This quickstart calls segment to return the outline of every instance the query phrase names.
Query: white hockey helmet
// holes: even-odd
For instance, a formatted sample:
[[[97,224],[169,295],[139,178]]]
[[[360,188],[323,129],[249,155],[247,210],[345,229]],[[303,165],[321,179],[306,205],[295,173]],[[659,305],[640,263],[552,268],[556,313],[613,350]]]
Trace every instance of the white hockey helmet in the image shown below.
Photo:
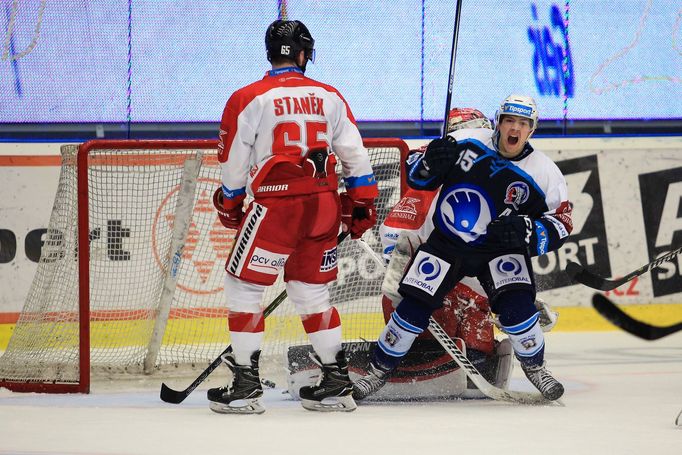
[[[504,115],[511,115],[526,118],[531,121],[531,131],[529,137],[531,136],[537,127],[538,119],[538,112],[535,100],[529,96],[512,94],[503,100],[495,116],[495,127],[497,130],[501,117]]]
[[[489,119],[479,110],[472,108],[454,108],[450,110],[448,117],[447,134],[460,129],[471,128],[483,128],[492,129],[492,125]]]

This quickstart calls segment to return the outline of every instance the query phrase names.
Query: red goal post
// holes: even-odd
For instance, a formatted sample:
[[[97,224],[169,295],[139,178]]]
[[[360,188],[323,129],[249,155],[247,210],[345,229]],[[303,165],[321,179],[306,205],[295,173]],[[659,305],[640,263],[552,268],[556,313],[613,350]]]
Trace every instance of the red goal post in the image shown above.
[[[16,391],[63,393],[89,393],[91,375],[148,374],[184,366],[204,367],[229,343],[223,289],[224,265],[234,240],[234,231],[227,230],[219,223],[211,202],[212,191],[221,183],[216,140],[183,140],[177,141],[95,140],[79,145],[63,145],[60,181],[36,274],[5,353],[0,358],[0,386]],[[345,341],[375,338],[383,326],[380,301],[381,273],[363,249],[348,240],[339,246],[339,279],[331,287],[332,302],[341,312]],[[380,222],[405,191],[404,161],[409,149],[404,141],[395,138],[364,139],[380,189],[377,207]],[[299,318],[286,301],[266,322],[262,367],[280,368],[287,345],[307,343]],[[284,288],[280,281],[265,294],[265,306]],[[379,253],[380,244],[376,228],[364,238]]]

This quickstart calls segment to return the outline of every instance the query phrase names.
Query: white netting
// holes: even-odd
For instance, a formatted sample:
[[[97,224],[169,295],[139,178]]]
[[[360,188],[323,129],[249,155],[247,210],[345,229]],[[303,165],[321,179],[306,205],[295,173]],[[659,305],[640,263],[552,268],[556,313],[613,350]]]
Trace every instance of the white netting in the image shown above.
[[[217,218],[210,198],[221,181],[214,149],[172,148],[172,144],[159,142],[159,149],[91,149],[88,176],[90,259],[90,331],[92,372],[142,372],[159,309],[159,302],[172,258],[171,241],[185,160],[203,151],[202,165],[197,180],[192,212],[162,345],[153,367],[185,364],[206,366],[230,343],[223,292],[224,267],[235,233],[224,229]],[[76,146],[63,146],[63,164],[56,198],[38,269],[19,319],[5,353],[0,359],[0,380],[24,382],[77,382],[79,374],[78,273],[78,215]],[[363,249],[346,239],[339,247],[339,279],[331,288],[332,301],[341,312],[345,340],[374,339],[384,325],[380,307],[380,288],[383,274]],[[286,300],[267,320],[263,358],[276,363],[282,361],[287,345],[308,343],[300,319]],[[371,143],[369,151],[381,194],[377,202],[379,221],[400,198],[400,172],[401,150],[394,145],[384,146]],[[267,291],[263,303],[266,307],[284,288],[279,282]],[[365,235],[365,240],[380,252],[377,229]]]

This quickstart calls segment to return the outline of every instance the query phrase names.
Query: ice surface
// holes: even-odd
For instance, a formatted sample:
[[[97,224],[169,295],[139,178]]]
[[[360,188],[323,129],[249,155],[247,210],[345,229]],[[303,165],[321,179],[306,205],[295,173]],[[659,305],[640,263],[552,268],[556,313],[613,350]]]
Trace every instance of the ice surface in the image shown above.
[[[527,454],[550,455],[575,454],[682,454],[682,427],[675,426],[674,421],[682,406],[682,332],[650,343],[621,332],[600,333],[550,333],[547,337],[547,358],[550,371],[567,386],[562,406],[532,407],[482,400],[408,404],[400,403],[362,405],[353,413],[316,413],[305,410],[280,389],[265,391],[266,414],[245,416],[215,414],[208,409],[205,397],[206,383],[179,406],[162,403],[157,396],[162,378],[126,383],[95,383],[91,395],[55,395],[23,394],[0,390],[0,454],[266,454],[270,455],[385,454],[491,454],[502,455]],[[510,388],[532,390],[517,364]],[[184,388],[192,380],[186,378],[167,381],[174,388]],[[216,371],[211,386],[226,377],[226,373]]]

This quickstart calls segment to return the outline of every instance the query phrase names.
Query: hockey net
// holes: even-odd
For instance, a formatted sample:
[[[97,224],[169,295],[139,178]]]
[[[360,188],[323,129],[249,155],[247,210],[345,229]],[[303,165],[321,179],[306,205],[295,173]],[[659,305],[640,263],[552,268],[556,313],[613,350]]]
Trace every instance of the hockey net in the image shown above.
[[[89,392],[91,376],[148,373],[186,366],[204,369],[230,343],[223,285],[225,264],[236,233],[221,226],[212,204],[212,193],[221,183],[215,141],[120,141],[96,140],[80,145],[62,146],[62,165],[58,188],[36,275],[4,355],[0,359],[0,386],[19,391]],[[349,239],[339,245],[339,277],[331,287],[332,302],[341,313],[344,341],[376,338],[384,325],[379,297],[383,273],[363,249]],[[379,188],[377,207],[379,223],[399,199],[405,182],[400,167],[409,148],[399,139],[365,139]],[[287,346],[308,343],[301,321],[286,299],[268,318],[261,362],[282,369]],[[285,289],[280,278],[264,295],[264,308]],[[377,226],[363,237],[377,252],[381,252]]]

